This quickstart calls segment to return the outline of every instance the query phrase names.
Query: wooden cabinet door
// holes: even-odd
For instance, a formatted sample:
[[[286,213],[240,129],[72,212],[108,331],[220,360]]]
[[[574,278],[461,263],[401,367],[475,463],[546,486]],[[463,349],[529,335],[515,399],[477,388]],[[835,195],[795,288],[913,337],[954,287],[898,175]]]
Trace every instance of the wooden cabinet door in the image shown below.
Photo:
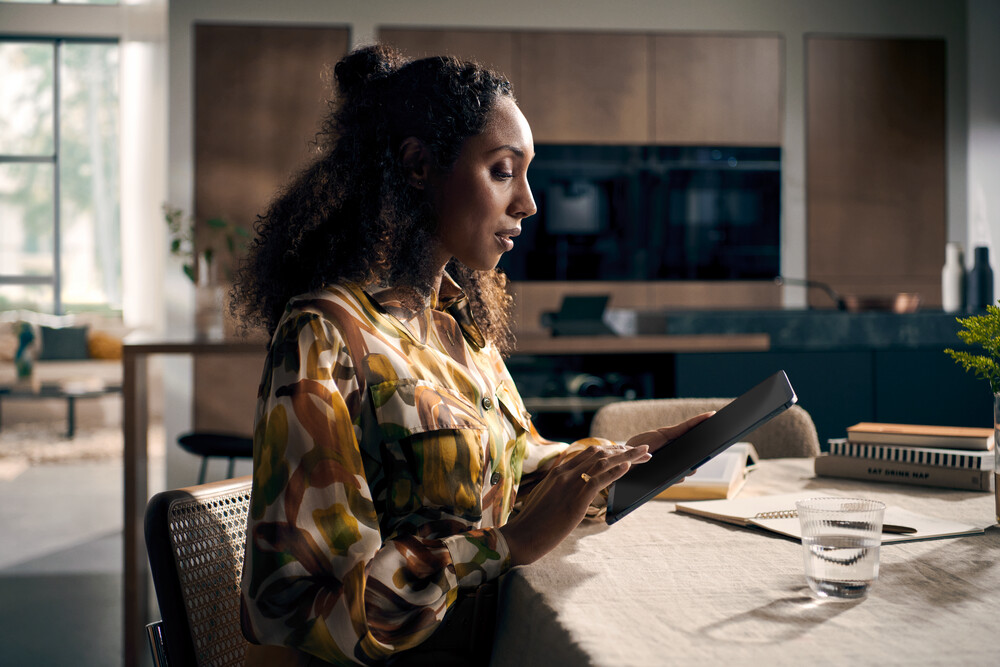
[[[749,36],[664,34],[653,36],[654,142],[660,144],[698,144],[775,146],[782,144],[782,42],[779,36]]]
[[[904,291],[921,293],[924,305],[940,305],[940,275],[946,239],[945,42],[939,39],[842,38],[814,36],[806,39],[807,75],[806,109],[808,278],[828,283],[840,293],[879,295]],[[823,294],[812,294],[817,306],[830,306],[830,300]]]
[[[510,31],[390,28],[382,28],[379,32],[380,42],[394,46],[410,56],[416,58],[440,55],[449,55],[468,60],[472,60],[505,74],[514,86],[517,95],[517,69],[514,54],[514,45],[515,35]]]
[[[516,90],[520,106],[532,128],[535,143],[612,144],[650,143],[649,37],[645,35],[616,33],[525,32],[520,34],[520,85]]]
[[[199,25],[195,27],[195,52],[194,71],[195,211],[199,220],[221,217],[249,228],[275,193],[304,162],[309,155],[331,91],[324,81],[324,69],[332,66],[347,53],[349,36],[347,28],[313,28],[249,25]]]

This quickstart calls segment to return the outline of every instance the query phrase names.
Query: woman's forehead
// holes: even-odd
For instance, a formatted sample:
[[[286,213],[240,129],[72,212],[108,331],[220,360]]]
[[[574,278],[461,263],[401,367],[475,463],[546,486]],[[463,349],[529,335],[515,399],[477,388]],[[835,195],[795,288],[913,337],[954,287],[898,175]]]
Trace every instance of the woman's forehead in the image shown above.
[[[497,101],[489,115],[483,132],[479,135],[470,139],[470,144],[474,139],[480,150],[491,151],[505,147],[514,149],[514,152],[533,157],[533,140],[529,124],[516,104],[510,97],[502,96]]]

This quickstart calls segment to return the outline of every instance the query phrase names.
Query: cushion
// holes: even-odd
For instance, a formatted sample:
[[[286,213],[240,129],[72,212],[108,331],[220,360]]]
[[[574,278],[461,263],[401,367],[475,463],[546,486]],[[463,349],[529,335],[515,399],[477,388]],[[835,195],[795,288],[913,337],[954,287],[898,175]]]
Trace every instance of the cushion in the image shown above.
[[[117,360],[122,359],[122,339],[107,332],[99,331],[95,331],[90,334],[88,341],[90,358],[94,359]]]
[[[55,328],[41,325],[41,352],[38,360],[72,360],[89,358],[88,341],[88,326],[71,326]]]
[[[8,322],[4,322],[0,324],[0,361],[13,361],[18,347],[18,337],[13,323]]]

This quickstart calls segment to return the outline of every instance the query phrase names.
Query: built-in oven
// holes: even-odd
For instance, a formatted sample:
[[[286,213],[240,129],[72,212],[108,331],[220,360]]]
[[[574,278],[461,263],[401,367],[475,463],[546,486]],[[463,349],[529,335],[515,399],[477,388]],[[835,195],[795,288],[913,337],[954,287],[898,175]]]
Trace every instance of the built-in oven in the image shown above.
[[[528,177],[538,208],[538,215],[526,221],[514,250],[501,259],[501,266],[513,280],[730,280],[770,279],[779,273],[780,227],[780,148],[767,147],[554,146],[539,145]]]

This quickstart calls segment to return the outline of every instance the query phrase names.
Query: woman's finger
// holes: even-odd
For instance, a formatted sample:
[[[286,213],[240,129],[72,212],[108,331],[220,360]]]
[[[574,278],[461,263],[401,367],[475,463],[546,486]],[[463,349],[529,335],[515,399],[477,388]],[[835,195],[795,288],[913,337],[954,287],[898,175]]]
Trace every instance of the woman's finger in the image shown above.
[[[626,449],[621,451],[597,457],[591,464],[582,471],[580,475],[584,482],[598,490],[603,488],[626,473],[631,465],[644,463],[651,458],[646,445]]]

